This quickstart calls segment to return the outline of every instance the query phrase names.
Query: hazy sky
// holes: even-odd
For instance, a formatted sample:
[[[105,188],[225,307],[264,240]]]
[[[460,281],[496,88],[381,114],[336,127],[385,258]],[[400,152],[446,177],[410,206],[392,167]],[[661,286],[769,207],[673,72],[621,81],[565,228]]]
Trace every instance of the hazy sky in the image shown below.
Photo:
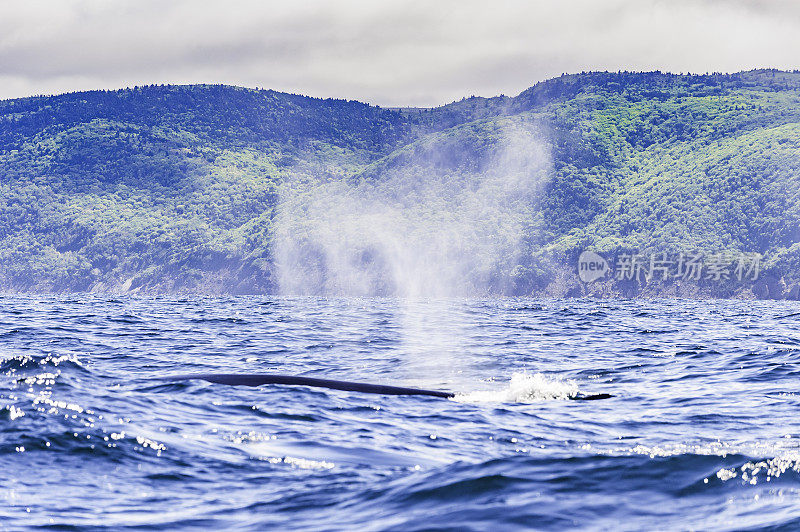
[[[536,82],[566,72],[589,70],[664,70],[678,72],[735,71],[761,67],[800,68],[800,0],[478,0],[447,1],[351,0],[346,1],[184,0],[0,0],[0,99],[99,88],[114,88],[153,83],[222,83],[268,88],[317,96],[356,99],[382,105],[438,105],[469,95],[515,94]]]

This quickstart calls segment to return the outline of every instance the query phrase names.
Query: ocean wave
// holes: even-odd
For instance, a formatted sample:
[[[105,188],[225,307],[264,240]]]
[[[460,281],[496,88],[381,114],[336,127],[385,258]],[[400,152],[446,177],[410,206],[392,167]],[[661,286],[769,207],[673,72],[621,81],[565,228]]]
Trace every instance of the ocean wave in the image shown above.
[[[25,315],[0,314],[18,332],[3,338],[0,355],[0,480],[7,496],[0,528],[163,528],[328,529],[407,529],[600,530],[795,528],[800,521],[800,426],[797,422],[800,321],[763,319],[778,309],[740,303],[750,321],[733,322],[712,303],[680,303],[686,314],[676,313],[674,303],[647,303],[664,322],[634,315],[641,303],[531,300],[455,302],[439,316],[419,310],[435,335],[408,346],[403,318],[410,310],[393,300],[264,300],[125,300],[123,308],[93,298],[78,305],[46,299],[37,304],[15,299]],[[200,382],[168,383],[151,379],[164,373],[265,371],[457,390],[456,400],[349,393],[290,386],[239,387]],[[98,316],[89,327],[78,326],[88,307]],[[613,391],[615,399],[594,402],[566,401],[606,395]],[[241,315],[243,327],[223,320],[191,321]],[[146,323],[109,320],[124,315],[144,317]],[[453,342],[439,342],[440,335],[459,335]]]
[[[51,353],[44,355],[16,354],[0,358],[0,373],[7,374],[18,371],[24,370],[39,369],[43,367],[63,367],[65,366],[81,370],[85,370],[76,353],[66,353],[60,354]]]

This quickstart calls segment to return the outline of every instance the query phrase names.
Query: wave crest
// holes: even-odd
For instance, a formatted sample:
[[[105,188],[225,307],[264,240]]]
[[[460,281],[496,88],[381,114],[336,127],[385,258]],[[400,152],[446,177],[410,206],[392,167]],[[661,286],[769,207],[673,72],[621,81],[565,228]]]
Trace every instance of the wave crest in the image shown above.
[[[500,390],[486,391],[476,391],[455,395],[454,400],[461,402],[512,402],[523,403],[546,400],[564,400],[576,397],[579,391],[577,384],[573,381],[560,379],[556,377],[548,377],[541,373],[532,374],[521,372],[513,374],[506,388]]]

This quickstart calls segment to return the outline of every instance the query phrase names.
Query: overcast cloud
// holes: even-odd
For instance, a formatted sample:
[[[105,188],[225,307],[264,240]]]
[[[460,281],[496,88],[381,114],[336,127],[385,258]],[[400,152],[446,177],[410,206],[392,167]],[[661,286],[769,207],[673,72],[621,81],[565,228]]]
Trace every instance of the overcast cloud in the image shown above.
[[[516,94],[538,81],[564,73],[588,70],[661,70],[678,72],[735,71],[766,67],[800,69],[800,2],[793,0],[587,0],[401,1],[397,0],[291,1],[230,0],[214,2],[191,0],[3,0],[0,4],[0,98],[158,83],[221,83],[267,88],[316,96],[355,99],[386,106],[443,104],[470,95]]]

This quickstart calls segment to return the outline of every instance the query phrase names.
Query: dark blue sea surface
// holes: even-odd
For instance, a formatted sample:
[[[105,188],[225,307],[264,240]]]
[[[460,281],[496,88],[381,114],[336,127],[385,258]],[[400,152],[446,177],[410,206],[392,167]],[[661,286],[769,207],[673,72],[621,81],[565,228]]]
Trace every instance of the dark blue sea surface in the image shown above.
[[[89,296],[0,297],[0,529],[175,529],[474,530],[800,529],[800,306],[795,302],[695,301],[672,300],[620,301],[510,299],[418,301],[391,299],[267,298],[116,298]],[[458,391],[457,399],[378,395],[275,385],[252,388],[195,381],[164,382],[152,378],[190,372],[269,372]],[[609,393],[613,399],[574,402],[569,396]]]

